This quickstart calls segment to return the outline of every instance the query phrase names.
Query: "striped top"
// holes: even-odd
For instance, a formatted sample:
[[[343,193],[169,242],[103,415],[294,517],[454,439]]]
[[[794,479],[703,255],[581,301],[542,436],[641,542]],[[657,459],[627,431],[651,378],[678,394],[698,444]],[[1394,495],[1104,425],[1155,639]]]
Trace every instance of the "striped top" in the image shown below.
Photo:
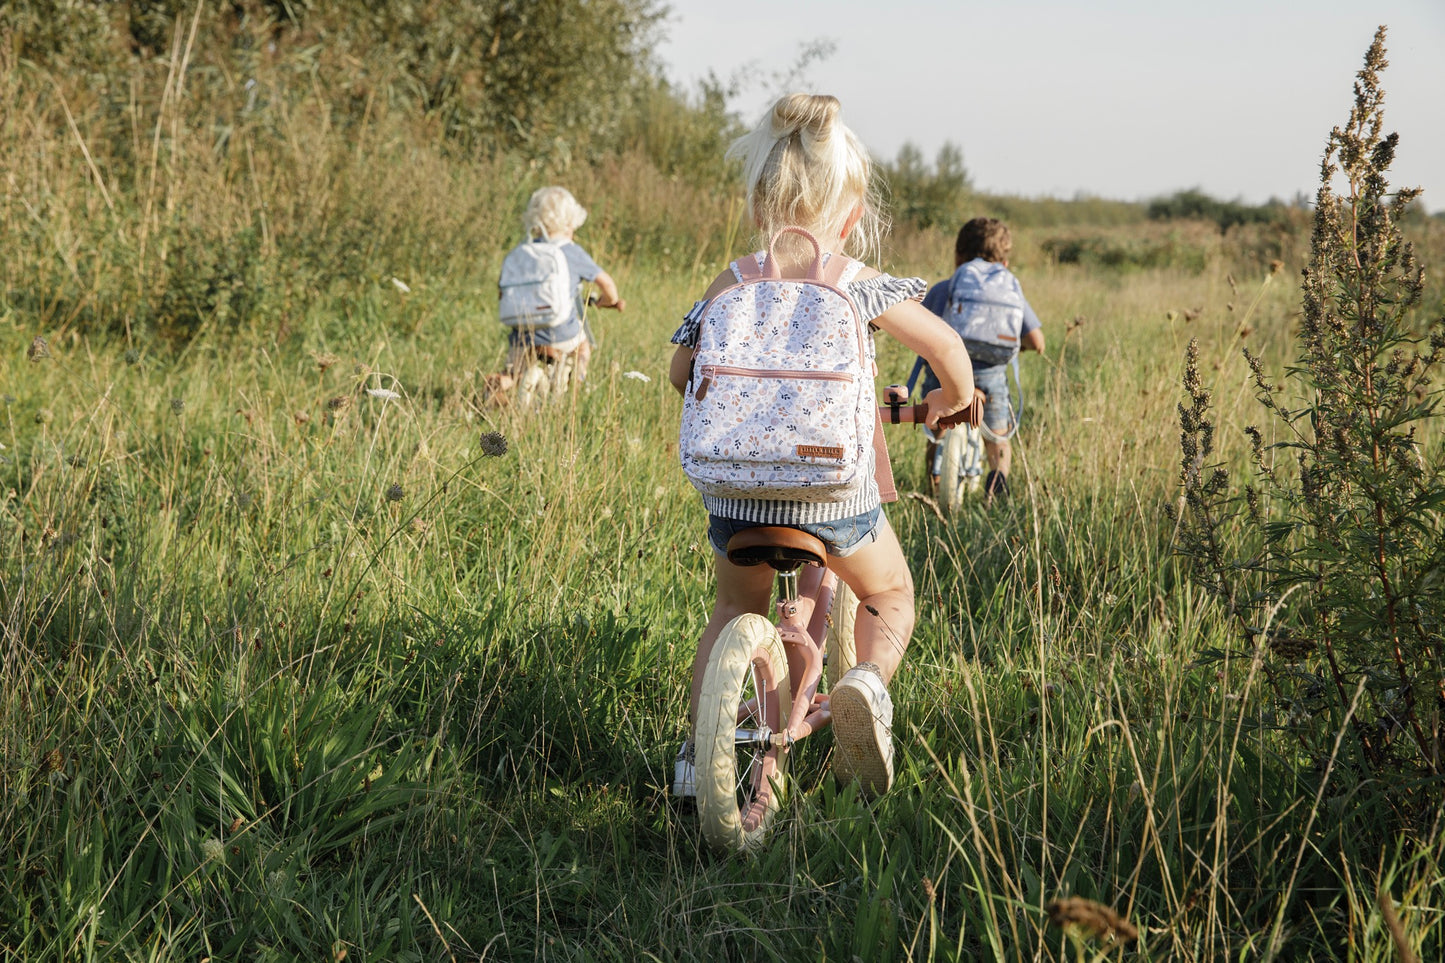
[[[711,515],[765,524],[786,525],[812,524],[843,519],[868,512],[880,505],[879,492],[873,472],[869,472],[866,484],[855,497],[845,502],[817,503],[760,499],[730,499],[703,495],[704,505]],[[870,322],[894,306],[908,300],[921,300],[927,289],[927,282],[917,277],[898,278],[887,274],[881,274],[867,279],[842,282],[841,287],[853,301],[863,319]],[[670,342],[688,348],[695,348],[698,340],[701,322],[709,301],[695,302]],[[867,348],[870,359],[874,354],[871,343]]]

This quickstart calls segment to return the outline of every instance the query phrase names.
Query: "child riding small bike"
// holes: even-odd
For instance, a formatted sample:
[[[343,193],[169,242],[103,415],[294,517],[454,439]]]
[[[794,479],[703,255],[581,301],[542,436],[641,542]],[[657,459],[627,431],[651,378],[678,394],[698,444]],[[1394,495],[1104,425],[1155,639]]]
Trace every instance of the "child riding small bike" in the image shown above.
[[[871,162],[861,142],[839,119],[840,105],[833,97],[795,94],[782,97],[756,127],[729,150],[743,161],[748,211],[764,249],[720,272],[677,330],[669,380],[685,399],[680,445],[685,469],[704,497],[716,575],[716,599],[695,656],[689,718],[696,721],[703,678],[720,633],[738,617],[769,612],[773,580],[767,567],[734,562],[729,550],[757,527],[800,529],[821,544],[828,566],[857,596],[854,638],[858,663],[833,686],[829,698],[835,741],[834,774],[874,794],[887,790],[894,778],[893,706],[887,685],[900,665],[915,623],[914,591],[905,556],[883,510],[884,495],[874,472],[886,467],[873,391],[873,327],[885,331],[928,360],[939,384],[925,397],[929,425],[964,408],[974,398],[971,369],[964,345],[940,319],[917,304],[926,284],[920,278],[895,278],[845,257],[843,252],[876,253],[882,228]],[[686,795],[692,784],[691,739],[679,754],[674,790]],[[793,469],[804,474],[789,489],[773,481]],[[754,353],[744,363],[730,358],[745,345]],[[775,286],[760,296],[752,285],[760,279]]]
[[[1007,496],[1011,459],[1010,439],[1017,429],[1020,404],[1011,403],[1006,371],[1011,367],[1018,387],[1018,354],[1022,350],[1044,351],[1044,337],[1040,321],[1024,297],[1017,278],[1007,269],[1013,241],[1007,225],[994,218],[978,217],[962,225],[955,242],[955,274],[931,287],[922,305],[947,322],[963,340],[969,354],[976,388],[985,396],[984,419],[979,428],[990,471],[982,484],[987,498],[1001,498]],[[928,447],[926,462],[935,490],[939,490],[944,452],[936,439]],[[921,358],[925,393],[939,383],[925,360]]]
[[[623,312],[625,305],[614,280],[573,238],[588,214],[567,189],[551,185],[533,192],[521,221],[525,239],[504,258],[499,286],[499,318],[510,329],[507,373],[523,406],[547,394],[565,392],[570,384],[584,382],[594,342],[584,314],[589,303]],[[595,298],[584,299],[583,291],[588,283],[597,287]]]

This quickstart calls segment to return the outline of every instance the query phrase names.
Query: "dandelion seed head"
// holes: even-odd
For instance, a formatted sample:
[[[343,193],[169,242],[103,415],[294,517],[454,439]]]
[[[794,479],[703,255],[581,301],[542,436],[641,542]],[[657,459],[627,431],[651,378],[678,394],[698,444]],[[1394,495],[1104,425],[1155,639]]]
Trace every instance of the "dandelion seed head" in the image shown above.
[[[480,446],[483,454],[488,457],[500,457],[508,451],[508,442],[505,436],[499,432],[488,432],[483,434],[480,439]]]
[[[30,344],[27,350],[27,357],[29,361],[36,362],[51,357],[49,346],[45,338],[41,336],[36,336]]]

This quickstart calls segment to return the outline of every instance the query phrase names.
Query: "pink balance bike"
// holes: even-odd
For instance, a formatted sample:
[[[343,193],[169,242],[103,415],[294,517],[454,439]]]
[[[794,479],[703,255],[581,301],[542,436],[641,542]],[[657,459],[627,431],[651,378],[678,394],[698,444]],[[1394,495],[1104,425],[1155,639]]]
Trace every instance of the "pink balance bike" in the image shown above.
[[[784,793],[791,751],[797,742],[831,724],[828,696],[819,688],[836,681],[854,665],[853,628],[858,600],[828,567],[824,543],[806,532],[786,527],[758,527],[740,531],[727,544],[727,559],[740,566],[767,564],[777,571],[776,621],[757,614],[743,614],[725,626],[714,645],[704,672],[695,721],[693,747],[697,812],[704,837],[715,849],[731,852],[754,850],[765,839]],[[903,405],[904,390],[890,385],[887,403],[879,408],[884,423],[922,423],[927,411],[926,405]],[[977,423],[982,406],[976,405],[945,420],[944,426]]]

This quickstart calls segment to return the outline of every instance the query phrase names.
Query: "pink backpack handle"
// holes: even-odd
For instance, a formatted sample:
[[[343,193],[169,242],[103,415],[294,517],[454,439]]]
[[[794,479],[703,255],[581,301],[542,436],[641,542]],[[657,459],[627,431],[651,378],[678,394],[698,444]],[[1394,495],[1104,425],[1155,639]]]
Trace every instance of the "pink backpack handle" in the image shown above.
[[[790,226],[778,230],[770,241],[764,273],[764,277],[771,279],[781,279],[781,268],[775,252],[779,239],[786,233],[795,233],[801,235],[811,244],[814,250],[814,259],[807,275],[808,279],[818,281],[822,279],[823,274],[821,245],[811,233],[802,227]]]
[[[782,280],[780,263],[775,252],[779,239],[786,233],[795,233],[801,235],[814,247],[814,258],[807,274],[807,279],[833,287],[838,285],[842,276],[852,262],[849,258],[839,255],[828,258],[825,265],[822,248],[815,236],[802,227],[790,226],[778,230],[771,240],[766,255],[765,264],[759,264],[756,256],[749,256],[735,261],[736,275],[740,281],[755,279]]]

